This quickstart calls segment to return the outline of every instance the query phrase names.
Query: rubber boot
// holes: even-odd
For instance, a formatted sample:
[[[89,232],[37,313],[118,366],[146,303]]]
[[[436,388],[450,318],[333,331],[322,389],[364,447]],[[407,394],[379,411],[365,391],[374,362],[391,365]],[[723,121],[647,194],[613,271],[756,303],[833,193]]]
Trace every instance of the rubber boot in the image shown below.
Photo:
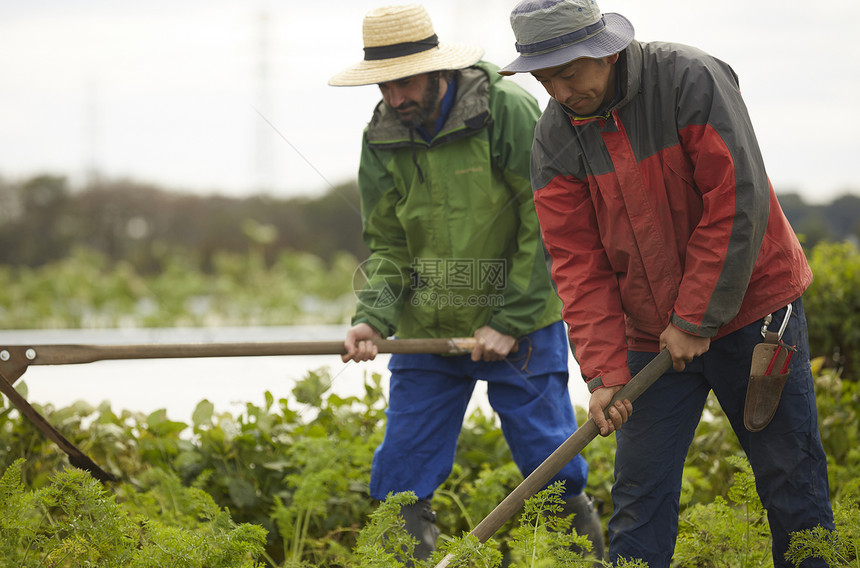
[[[605,560],[605,546],[602,528],[599,515],[592,497],[582,493],[577,496],[565,499],[562,511],[559,516],[566,517],[572,514],[576,516],[572,517],[571,528],[575,530],[577,535],[586,536],[592,544],[591,550],[587,555],[601,560]],[[577,552],[584,552],[578,547],[572,547]]]
[[[436,513],[432,511],[430,499],[420,499],[416,503],[401,507],[401,515],[405,522],[405,530],[418,541],[414,551],[414,557],[418,560],[427,560],[436,549],[436,541],[440,531],[436,525]]]

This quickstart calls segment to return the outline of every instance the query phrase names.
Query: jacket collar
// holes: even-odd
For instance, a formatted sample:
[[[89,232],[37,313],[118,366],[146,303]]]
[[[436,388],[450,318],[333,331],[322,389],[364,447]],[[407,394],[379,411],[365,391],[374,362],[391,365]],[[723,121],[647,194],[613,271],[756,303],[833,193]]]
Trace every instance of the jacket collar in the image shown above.
[[[457,85],[456,97],[447,119],[437,134],[427,143],[420,136],[410,132],[399,120],[393,110],[380,101],[374,111],[371,121],[366,130],[366,140],[370,145],[392,148],[413,146],[435,146],[451,140],[467,136],[485,127],[489,122],[489,95],[490,79],[487,72],[480,66],[474,66],[455,72]]]
[[[619,69],[622,75],[622,84],[624,91],[622,99],[616,106],[620,108],[624,106],[641,91],[642,71],[643,60],[642,45],[637,41],[633,39],[624,52],[624,64]]]

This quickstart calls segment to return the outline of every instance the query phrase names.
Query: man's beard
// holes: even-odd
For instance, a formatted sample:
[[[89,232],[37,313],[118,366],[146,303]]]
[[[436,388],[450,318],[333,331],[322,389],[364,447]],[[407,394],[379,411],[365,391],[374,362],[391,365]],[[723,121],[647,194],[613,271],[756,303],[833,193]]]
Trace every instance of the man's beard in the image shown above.
[[[431,73],[428,77],[428,81],[420,104],[412,101],[401,104],[396,111],[411,110],[410,114],[405,116],[399,112],[397,114],[398,118],[403,125],[410,129],[414,128],[426,122],[431,115],[435,112],[439,97],[440,87],[439,73]]]

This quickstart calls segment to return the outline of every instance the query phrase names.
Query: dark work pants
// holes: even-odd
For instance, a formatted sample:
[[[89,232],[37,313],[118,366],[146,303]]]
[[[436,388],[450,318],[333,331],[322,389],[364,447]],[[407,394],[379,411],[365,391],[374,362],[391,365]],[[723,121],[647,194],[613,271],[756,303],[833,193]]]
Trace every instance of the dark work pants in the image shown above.
[[[821,525],[829,530],[834,528],[830,503],[826,461],[819,434],[815,397],[809,359],[806,323],[801,301],[797,299],[782,341],[798,347],[791,363],[789,376],[773,421],[759,433],[748,432],[743,425],[743,412],[753,348],[762,341],[760,321],[712,342],[708,352],[687,365],[683,372],[668,371],[635,402],[633,414],[617,433],[616,479],[612,492],[614,512],[609,523],[609,559],[614,562],[619,558],[642,558],[652,568],[669,567],[677,535],[680,491],[684,461],[710,391],[714,392],[752,466],[758,493],[765,508],[773,538],[773,559],[776,567],[791,566],[784,558],[792,532]],[[653,353],[629,352],[628,359],[631,373],[636,373],[654,357]],[[770,329],[776,332],[786,313],[783,308],[775,313]],[[804,567],[827,566],[823,561],[806,561]]]

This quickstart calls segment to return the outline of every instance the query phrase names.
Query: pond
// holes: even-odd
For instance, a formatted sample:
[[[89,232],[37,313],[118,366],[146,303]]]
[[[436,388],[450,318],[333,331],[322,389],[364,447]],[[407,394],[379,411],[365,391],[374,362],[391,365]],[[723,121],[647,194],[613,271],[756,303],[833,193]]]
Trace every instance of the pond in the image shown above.
[[[304,377],[308,371],[327,368],[331,377],[331,390],[341,396],[362,395],[365,373],[381,373],[386,394],[389,374],[387,367],[389,355],[380,355],[373,362],[344,364],[337,355],[272,356],[104,361],[83,364],[30,366],[20,380],[27,384],[29,402],[61,408],[80,400],[96,405],[107,400],[115,413],[125,410],[147,413],[164,408],[171,419],[189,423],[197,402],[206,399],[213,403],[217,412],[242,413],[246,403],[264,405],[264,392],[269,391],[276,398],[289,398],[295,381]],[[341,325],[315,325],[315,326],[128,329],[45,330],[0,330],[0,346],[27,344],[39,345],[56,344],[115,345],[119,344],[320,341],[342,340],[348,327]],[[575,361],[569,357],[571,375],[570,394],[575,405],[585,407],[589,396]],[[479,382],[471,401],[469,412],[479,407],[489,410],[484,383]]]

